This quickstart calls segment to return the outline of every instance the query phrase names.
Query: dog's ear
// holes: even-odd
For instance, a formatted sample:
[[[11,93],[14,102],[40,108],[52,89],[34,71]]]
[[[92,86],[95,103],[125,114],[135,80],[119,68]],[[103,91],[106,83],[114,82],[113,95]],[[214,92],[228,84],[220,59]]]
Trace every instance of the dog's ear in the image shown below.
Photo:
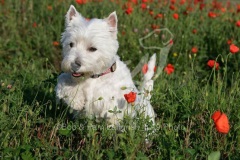
[[[109,26],[110,31],[113,37],[113,38],[117,39],[117,20],[118,22],[116,12],[115,11],[111,13],[106,20]]]
[[[66,19],[65,24],[68,25],[71,20],[75,17],[79,16],[79,14],[73,5],[71,5],[66,15]]]

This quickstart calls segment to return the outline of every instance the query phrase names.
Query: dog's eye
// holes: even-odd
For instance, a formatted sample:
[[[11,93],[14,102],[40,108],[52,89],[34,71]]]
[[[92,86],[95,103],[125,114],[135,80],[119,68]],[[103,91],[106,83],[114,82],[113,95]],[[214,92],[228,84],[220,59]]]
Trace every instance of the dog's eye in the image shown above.
[[[94,52],[98,49],[94,47],[91,47],[87,49],[91,52]]]
[[[72,42],[69,44],[71,48],[74,46],[74,43]]]

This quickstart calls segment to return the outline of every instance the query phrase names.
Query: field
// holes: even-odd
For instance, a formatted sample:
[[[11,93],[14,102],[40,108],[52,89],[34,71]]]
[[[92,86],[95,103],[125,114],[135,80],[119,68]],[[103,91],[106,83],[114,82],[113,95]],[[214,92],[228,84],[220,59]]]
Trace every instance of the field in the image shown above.
[[[214,0],[213,2],[201,0],[141,0],[124,1],[112,0],[54,0],[50,1],[24,0],[0,0],[0,138],[0,159],[126,159],[208,159],[213,160],[222,159],[237,160],[240,156],[240,54],[239,50],[240,44],[240,4]],[[71,3],[87,19],[107,17],[111,12],[116,11],[118,18],[118,38],[120,46],[118,53],[122,60],[126,62],[132,72],[143,58],[157,52],[158,60],[157,77],[154,84],[153,96],[151,102],[157,115],[155,131],[150,138],[153,144],[149,147],[145,145],[144,141],[146,134],[143,128],[146,120],[140,116],[132,120],[138,125],[134,127],[128,117],[122,122],[126,128],[125,132],[120,132],[108,127],[104,121],[100,123],[84,118],[73,118],[73,110],[61,104],[56,104],[54,88],[57,82],[57,77],[61,72],[61,34],[64,30],[65,15]],[[226,125],[229,121],[230,130],[224,128],[225,134],[217,126],[221,119]],[[214,121],[211,117],[216,110],[224,113]],[[141,68],[137,67],[139,73],[133,78],[137,83],[141,81]],[[151,37],[143,39],[146,35]]]

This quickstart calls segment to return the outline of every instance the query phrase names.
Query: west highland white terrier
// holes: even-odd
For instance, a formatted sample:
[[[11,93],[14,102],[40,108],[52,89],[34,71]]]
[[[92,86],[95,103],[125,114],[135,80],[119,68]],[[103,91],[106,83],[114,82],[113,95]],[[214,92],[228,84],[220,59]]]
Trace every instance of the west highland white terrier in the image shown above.
[[[144,74],[143,83],[139,92],[133,82],[130,71],[124,63],[120,59],[117,53],[119,45],[117,39],[117,16],[115,12],[111,13],[106,19],[95,19],[87,20],[79,13],[77,11],[73,5],[71,5],[66,15],[65,24],[65,30],[62,34],[61,42],[63,47],[63,58],[61,66],[63,72],[58,78],[58,82],[56,88],[56,95],[58,100],[62,100],[73,109],[81,112],[90,117],[94,116],[97,120],[106,119],[111,125],[119,125],[119,120],[123,119],[124,115],[126,114],[132,117],[136,116],[138,113],[142,113],[151,120],[154,125],[155,114],[150,102],[151,94],[150,94],[153,87],[153,82],[152,78],[154,74],[154,70],[156,59],[156,54],[153,55],[148,63],[148,71]],[[132,100],[135,102],[130,104],[124,97],[127,97],[128,93],[133,93]],[[116,110],[119,112],[110,112]]]

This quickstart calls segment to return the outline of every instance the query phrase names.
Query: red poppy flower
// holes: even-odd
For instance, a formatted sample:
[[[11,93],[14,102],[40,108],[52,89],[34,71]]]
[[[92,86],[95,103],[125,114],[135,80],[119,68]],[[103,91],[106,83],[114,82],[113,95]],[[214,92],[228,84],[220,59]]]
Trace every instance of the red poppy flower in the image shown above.
[[[159,18],[163,18],[163,14],[160,14],[160,13],[156,15],[155,18],[155,19]]]
[[[151,10],[150,9],[149,13],[152,17],[154,14],[155,13]]]
[[[194,0],[194,3],[195,5],[201,2],[203,2],[203,0]]]
[[[32,25],[33,28],[36,28],[37,27],[37,23],[35,21]]]
[[[161,27],[158,25],[152,24],[151,26],[153,30],[158,29]]]
[[[235,25],[238,27],[240,27],[240,20],[238,20]]]
[[[144,74],[146,74],[148,70],[148,65],[146,64],[144,64],[142,68],[143,75]]]
[[[138,0],[132,0],[130,1],[136,5],[138,4]]]
[[[88,1],[86,0],[76,0],[76,3],[80,5],[83,4],[84,4]]]
[[[136,99],[136,93],[135,92],[131,92],[127,94],[124,94],[124,96],[127,102],[130,103],[134,102]]]
[[[182,5],[187,1],[185,0],[180,0],[179,4],[180,2],[180,5]]]
[[[171,2],[170,0],[171,4],[175,4],[176,2],[176,0],[171,0]]]
[[[232,39],[228,39],[230,40],[227,40],[227,44],[230,45],[232,44]]]
[[[202,10],[204,9],[206,5],[203,3],[202,2],[199,6],[199,9]]]
[[[53,44],[53,46],[59,46],[59,42],[58,41],[54,41]]]
[[[239,49],[236,45],[232,44],[230,46],[230,52],[233,54],[237,53],[239,50]]]
[[[198,48],[197,47],[193,47],[191,50],[192,53],[194,54],[198,52]]]
[[[176,7],[174,5],[170,5],[169,8],[169,9],[174,10],[176,10]]]
[[[143,10],[147,8],[147,6],[144,2],[143,4],[142,2],[141,7]]]
[[[133,8],[129,7],[125,10],[125,13],[129,15],[130,14],[133,12]]]
[[[173,16],[174,19],[179,19],[179,15],[176,13],[174,13]]]
[[[219,111],[215,111],[211,117],[213,119],[214,123],[220,118],[221,114],[221,112]]]
[[[219,112],[221,111],[218,111],[214,112],[214,113],[211,118],[214,120],[215,126],[218,132],[226,134],[229,132],[230,128],[229,122],[228,118],[226,114]]]
[[[215,65],[215,69],[218,70],[219,68],[219,63],[214,60],[209,60],[207,63],[207,64],[210,68],[214,68]]]
[[[240,4],[238,4],[237,7],[237,13],[240,12]]]
[[[194,28],[192,31],[193,34],[196,34],[197,32],[196,28],[195,30]]]
[[[0,2],[2,6],[5,4],[5,0],[1,0]]]
[[[164,69],[165,72],[169,75],[173,73],[175,68],[174,67],[172,64],[168,64]]]
[[[52,6],[50,5],[48,5],[47,8],[49,11],[52,11]]]
[[[209,12],[208,15],[208,17],[212,18],[216,18],[217,16],[217,14],[213,12]]]
[[[148,69],[148,64],[144,64],[142,68],[142,73],[145,74],[147,73]],[[155,73],[157,69],[157,68],[155,65],[154,70]]]

